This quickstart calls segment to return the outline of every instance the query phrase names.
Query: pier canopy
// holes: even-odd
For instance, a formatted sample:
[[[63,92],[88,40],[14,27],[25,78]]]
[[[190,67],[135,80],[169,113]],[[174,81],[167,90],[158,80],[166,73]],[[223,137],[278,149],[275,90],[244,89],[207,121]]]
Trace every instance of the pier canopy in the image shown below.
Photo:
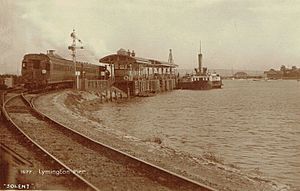
[[[162,61],[161,61],[150,59],[143,58],[139,57],[135,57],[127,55],[117,54],[111,54],[100,59],[99,61],[100,63],[111,64],[125,64],[123,65],[130,64],[139,64],[143,65],[147,67],[169,67],[173,68],[178,67],[178,65]]]
[[[135,64],[133,63],[140,64],[149,65],[151,64],[150,60],[147,59],[134,57],[126,55],[118,54],[113,54],[106,56],[100,59],[99,61],[100,63],[111,64]]]
[[[120,49],[116,54],[112,54],[104,57],[99,60],[100,63],[107,64],[109,65],[111,72],[111,77],[115,80],[127,80],[131,81],[137,79],[145,78],[149,79],[158,78],[170,78],[175,76],[175,70],[178,65],[173,63],[150,59],[140,57],[136,57],[134,51],[131,52],[124,49]]]

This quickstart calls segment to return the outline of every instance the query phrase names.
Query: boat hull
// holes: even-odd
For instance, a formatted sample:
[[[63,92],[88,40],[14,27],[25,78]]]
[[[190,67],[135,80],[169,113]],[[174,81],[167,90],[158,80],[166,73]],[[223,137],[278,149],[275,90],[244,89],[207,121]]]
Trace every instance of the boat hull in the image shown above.
[[[223,86],[222,81],[223,80],[219,81],[213,81],[212,84],[212,89],[217,89],[222,88],[222,84]]]
[[[179,82],[178,85],[178,89],[182,89],[197,90],[208,90],[213,88],[213,87],[210,83],[206,82],[202,81],[204,82],[197,81],[195,82]]]
[[[195,90],[202,90],[217,89],[222,88],[222,81],[217,81],[213,82],[207,81],[194,81],[190,82],[178,82],[178,89],[182,89]]]

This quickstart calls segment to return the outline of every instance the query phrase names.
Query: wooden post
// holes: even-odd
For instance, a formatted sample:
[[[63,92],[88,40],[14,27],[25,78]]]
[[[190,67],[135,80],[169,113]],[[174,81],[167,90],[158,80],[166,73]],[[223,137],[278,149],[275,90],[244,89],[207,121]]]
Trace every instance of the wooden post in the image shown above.
[[[106,87],[105,94],[105,98],[107,102],[108,100],[108,89]]]
[[[149,79],[150,75],[150,70],[149,72],[150,68],[148,66],[147,68],[147,79]]]
[[[111,102],[113,98],[112,97],[112,89],[110,87],[110,100]]]
[[[0,89],[0,107],[1,105],[0,112],[0,122],[2,119],[2,107],[4,104],[4,91],[1,91]]]
[[[4,102],[4,94],[5,92],[0,90],[0,97],[1,97],[0,102],[1,108],[3,106]]]
[[[130,90],[128,86],[127,91],[127,99],[130,99]]]
[[[130,90],[128,82],[128,79],[126,83],[127,83],[127,99],[130,99]]]

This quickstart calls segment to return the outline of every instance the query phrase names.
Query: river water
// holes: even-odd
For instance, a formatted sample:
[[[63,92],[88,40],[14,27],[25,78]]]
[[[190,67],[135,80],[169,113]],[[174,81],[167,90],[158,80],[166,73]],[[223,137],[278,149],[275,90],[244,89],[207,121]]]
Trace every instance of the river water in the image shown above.
[[[210,90],[206,91],[178,90],[151,97],[133,99],[129,102],[105,104],[96,112],[104,125],[124,132],[130,135],[143,139],[159,137],[164,145],[169,147],[196,155],[203,155],[207,153],[213,153],[222,163],[235,166],[247,173],[255,173],[274,181],[288,185],[300,191],[300,82],[279,80],[275,81],[225,80],[223,89]]]

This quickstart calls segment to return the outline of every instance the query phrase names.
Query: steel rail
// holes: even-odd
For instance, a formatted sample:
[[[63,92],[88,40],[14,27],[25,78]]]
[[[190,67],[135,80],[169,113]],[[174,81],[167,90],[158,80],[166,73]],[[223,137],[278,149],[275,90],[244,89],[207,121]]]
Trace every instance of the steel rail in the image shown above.
[[[20,155],[14,151],[9,147],[3,143],[1,141],[0,144],[0,150],[3,150],[3,152],[8,154],[14,157],[16,161],[17,161],[21,164],[23,165],[27,165],[32,167],[33,165],[32,163]]]
[[[37,114],[44,119],[46,119],[51,122],[68,131],[68,132],[76,135],[84,140],[88,141],[95,146],[96,146],[100,147],[107,152],[114,154],[114,156],[123,157],[125,161],[128,161],[132,163],[132,161],[137,164],[137,165],[146,169],[147,169],[147,173],[152,172],[161,174],[168,178],[168,180],[172,180],[175,182],[183,182],[186,184],[190,185],[198,190],[218,191],[217,190],[213,188],[188,178],[173,172],[158,166],[136,157],[117,149],[110,146],[106,144],[93,139],[87,136],[86,135],[66,126],[37,109],[35,105],[34,104],[34,100],[39,96],[33,97],[30,101],[26,99],[23,94],[23,97]]]
[[[26,100],[25,104],[29,102],[25,99],[23,92],[10,98],[5,101],[2,107],[2,111],[4,115],[5,120],[14,127],[25,137],[39,150],[43,152],[44,154],[48,156],[54,161],[61,166],[71,172],[73,176],[74,176],[84,184],[91,189],[87,189],[90,190],[100,191],[98,188],[91,183],[86,180],[81,176],[76,173],[70,168],[54,156],[51,154],[41,146],[22,130],[12,119],[9,115],[5,107],[6,107],[6,104],[12,100],[20,96],[24,100]],[[30,104],[29,105],[30,107]]]

